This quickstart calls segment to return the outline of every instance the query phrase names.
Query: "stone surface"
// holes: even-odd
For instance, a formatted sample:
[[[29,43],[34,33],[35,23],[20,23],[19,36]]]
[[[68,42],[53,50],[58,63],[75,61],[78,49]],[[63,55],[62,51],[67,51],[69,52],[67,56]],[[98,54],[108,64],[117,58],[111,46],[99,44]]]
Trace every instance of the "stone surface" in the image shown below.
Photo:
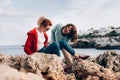
[[[118,54],[114,51],[109,51],[111,52],[108,51],[106,52],[103,53],[105,54],[100,54],[96,59],[97,63],[102,66],[104,66],[104,67],[109,69],[114,72],[120,72],[120,55]]]
[[[41,76],[39,76],[35,74],[31,73],[26,73],[20,72],[17,70],[5,65],[0,65],[0,80],[46,80]]]
[[[32,55],[25,55],[27,54],[17,56],[13,56],[2,54],[0,54],[0,80],[120,80],[120,55],[113,51],[109,51],[111,52],[106,52],[100,55],[95,58],[90,57],[89,59],[85,60],[80,59],[76,60],[74,60],[74,62],[72,66],[71,72],[64,72],[63,65],[64,64],[65,64],[62,59],[63,58],[56,56],[58,55],[51,54],[39,53],[35,53]],[[8,65],[6,66],[4,68],[4,65]],[[22,78],[19,77],[21,76]],[[39,78],[41,79],[38,79]]]
[[[64,74],[64,70],[62,64],[63,64],[62,59],[63,58],[57,57],[58,56],[53,54],[51,55],[52,54],[39,53],[35,53],[32,55],[26,55],[14,56],[2,55],[1,53],[0,58],[1,64],[6,64],[11,67],[17,69],[19,71],[27,73],[30,72],[41,76],[42,75],[45,79],[50,80],[69,80],[73,79],[71,80],[76,80],[75,76],[74,74],[70,75],[72,74]]]
[[[72,68],[75,73],[77,78],[81,80],[85,80],[84,79],[86,80],[88,77],[88,80],[89,80],[89,76],[91,76],[90,80],[93,78],[100,80],[117,80],[114,78],[116,78],[112,71],[108,70],[110,69],[105,69],[105,68],[101,66],[96,63],[91,62],[86,60],[77,60],[74,64]]]

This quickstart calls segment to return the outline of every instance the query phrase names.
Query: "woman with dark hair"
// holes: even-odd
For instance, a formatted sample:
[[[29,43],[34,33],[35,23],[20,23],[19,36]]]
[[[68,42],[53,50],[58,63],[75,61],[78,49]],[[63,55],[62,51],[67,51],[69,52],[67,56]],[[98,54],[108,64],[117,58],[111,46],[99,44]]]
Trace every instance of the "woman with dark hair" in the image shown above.
[[[86,59],[90,56],[80,56],[80,54],[76,53],[72,47],[71,47],[69,43],[71,42],[75,42],[77,39],[77,31],[76,26],[70,23],[71,24],[66,24],[64,27],[62,24],[58,24],[52,28],[51,33],[51,42],[57,42],[61,41],[72,50],[72,53],[64,49],[62,49],[62,52],[65,58],[66,62],[68,65],[72,65],[73,61],[72,57],[71,56],[71,55],[75,57],[76,58]]]
[[[75,26],[76,25],[70,24],[68,24],[64,26],[61,24],[57,24],[57,25],[53,27],[51,31],[52,33],[51,38],[52,36],[52,42],[56,41],[65,40],[68,42],[73,42],[77,40],[77,30]]]

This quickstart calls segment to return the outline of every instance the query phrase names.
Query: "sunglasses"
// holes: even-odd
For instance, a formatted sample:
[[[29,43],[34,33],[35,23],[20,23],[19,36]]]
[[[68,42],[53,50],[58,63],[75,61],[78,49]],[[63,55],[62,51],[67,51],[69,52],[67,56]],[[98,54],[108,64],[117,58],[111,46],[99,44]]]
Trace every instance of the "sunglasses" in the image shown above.
[[[46,31],[50,29],[51,28],[45,27]]]

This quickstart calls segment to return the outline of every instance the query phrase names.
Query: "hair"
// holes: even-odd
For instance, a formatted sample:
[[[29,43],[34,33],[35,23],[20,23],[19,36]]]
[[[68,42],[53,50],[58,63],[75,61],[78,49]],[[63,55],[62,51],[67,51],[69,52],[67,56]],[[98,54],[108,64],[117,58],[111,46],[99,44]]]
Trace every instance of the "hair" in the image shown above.
[[[52,24],[51,20],[44,18],[46,17],[42,17],[38,19],[37,24],[39,26],[43,25],[45,27],[48,25],[52,26]]]
[[[77,34],[77,30],[75,25],[71,24],[68,24],[63,27],[63,28],[67,27],[72,26],[70,33],[66,34],[63,35],[66,36],[67,36],[67,38],[71,39],[72,42],[76,41],[78,37]]]

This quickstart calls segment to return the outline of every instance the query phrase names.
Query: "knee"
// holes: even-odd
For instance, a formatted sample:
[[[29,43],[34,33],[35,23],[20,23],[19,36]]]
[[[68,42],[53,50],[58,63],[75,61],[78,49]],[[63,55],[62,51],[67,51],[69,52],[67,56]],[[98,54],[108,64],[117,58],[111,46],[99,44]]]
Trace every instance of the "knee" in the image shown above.
[[[67,41],[63,40],[62,40],[58,42],[62,45],[67,45],[68,44]]]
[[[53,44],[54,48],[59,48],[59,46],[60,46],[58,42],[54,42]]]

